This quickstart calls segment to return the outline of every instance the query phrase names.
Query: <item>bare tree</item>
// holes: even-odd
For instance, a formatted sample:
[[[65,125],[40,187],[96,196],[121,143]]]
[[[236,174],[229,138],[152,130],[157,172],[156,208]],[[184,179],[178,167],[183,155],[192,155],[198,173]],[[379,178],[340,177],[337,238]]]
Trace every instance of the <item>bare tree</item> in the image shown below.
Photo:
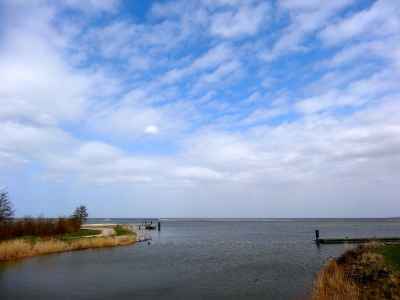
[[[81,224],[85,222],[87,220],[88,216],[87,208],[85,206],[81,205],[82,206],[77,207],[74,212],[73,217],[79,220]]]
[[[12,219],[14,212],[13,208],[8,196],[8,192],[4,191],[0,191],[0,222],[3,222]]]

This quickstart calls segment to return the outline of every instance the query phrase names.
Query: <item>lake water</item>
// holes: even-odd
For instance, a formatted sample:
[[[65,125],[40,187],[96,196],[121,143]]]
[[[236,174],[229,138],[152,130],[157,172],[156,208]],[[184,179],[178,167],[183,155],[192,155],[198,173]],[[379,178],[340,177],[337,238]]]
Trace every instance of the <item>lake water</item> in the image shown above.
[[[151,244],[143,243],[130,246],[64,253],[32,258],[15,263],[0,265],[0,299],[162,299],[306,299],[309,295],[315,275],[328,258],[340,255],[346,248],[342,245],[322,245],[318,248],[313,242],[315,228],[319,229],[322,237],[337,237],[400,236],[400,222],[375,220],[286,220],[175,220],[163,221],[161,233],[153,232]],[[121,223],[132,223],[133,219],[116,220]]]

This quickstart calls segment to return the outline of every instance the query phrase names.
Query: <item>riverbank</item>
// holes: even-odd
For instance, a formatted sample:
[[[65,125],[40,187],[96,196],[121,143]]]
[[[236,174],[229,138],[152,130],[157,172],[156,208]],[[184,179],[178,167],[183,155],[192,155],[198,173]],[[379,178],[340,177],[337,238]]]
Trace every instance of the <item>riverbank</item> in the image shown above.
[[[400,244],[368,244],[370,245],[359,246],[355,249],[349,250],[337,259],[329,261],[325,267],[321,270],[316,279],[314,287],[313,296],[313,300],[340,299],[400,299]]]
[[[41,255],[64,252],[69,251],[120,246],[132,244],[137,241],[136,233],[120,225],[115,227],[107,226],[108,227],[96,226],[84,226],[78,234],[44,238],[32,237],[21,238],[0,242],[0,262],[14,260]],[[78,235],[84,233],[89,233],[89,235]],[[96,230],[92,229],[88,229],[88,227],[92,228],[96,227]]]

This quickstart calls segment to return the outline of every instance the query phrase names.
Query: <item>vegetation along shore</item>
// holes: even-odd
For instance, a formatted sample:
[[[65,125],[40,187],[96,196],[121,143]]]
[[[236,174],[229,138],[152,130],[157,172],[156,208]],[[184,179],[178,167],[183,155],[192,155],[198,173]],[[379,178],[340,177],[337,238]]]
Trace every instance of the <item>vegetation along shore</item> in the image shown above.
[[[337,259],[329,261],[325,267],[321,270],[316,279],[314,287],[313,296],[313,300],[340,299],[400,299],[400,244],[384,244],[373,243],[365,245],[359,246],[357,248],[349,250]]]
[[[13,219],[14,212],[10,201],[6,192],[0,192],[0,262],[53,253],[98,248],[109,247],[132,244],[136,242],[136,234],[128,225],[84,225],[88,215],[85,205],[78,207],[70,217],[50,218],[31,218]]]
[[[133,233],[132,235],[116,236],[79,238],[72,240],[66,240],[54,238],[46,239],[15,239],[13,240],[0,242],[0,261],[4,261],[13,260],[40,255],[62,252],[89,249],[109,247],[133,244],[136,242],[136,237]]]

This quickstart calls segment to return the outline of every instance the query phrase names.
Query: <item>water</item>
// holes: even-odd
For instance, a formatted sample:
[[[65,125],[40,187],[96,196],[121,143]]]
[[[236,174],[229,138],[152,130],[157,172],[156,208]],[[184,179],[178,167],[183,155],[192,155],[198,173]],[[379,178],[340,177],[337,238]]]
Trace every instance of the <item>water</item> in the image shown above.
[[[315,229],[320,229],[322,237],[333,237],[400,236],[400,222],[376,220],[225,220],[204,221],[184,220],[170,220],[163,222],[161,233],[153,232],[153,240],[151,244],[143,243],[131,246],[57,254],[27,259],[16,263],[0,265],[0,299],[209,299],[305,299],[309,296],[314,276],[329,257],[338,256],[345,250],[345,245],[322,245],[319,249],[312,241]],[[112,222],[129,223],[133,220],[108,220]]]

